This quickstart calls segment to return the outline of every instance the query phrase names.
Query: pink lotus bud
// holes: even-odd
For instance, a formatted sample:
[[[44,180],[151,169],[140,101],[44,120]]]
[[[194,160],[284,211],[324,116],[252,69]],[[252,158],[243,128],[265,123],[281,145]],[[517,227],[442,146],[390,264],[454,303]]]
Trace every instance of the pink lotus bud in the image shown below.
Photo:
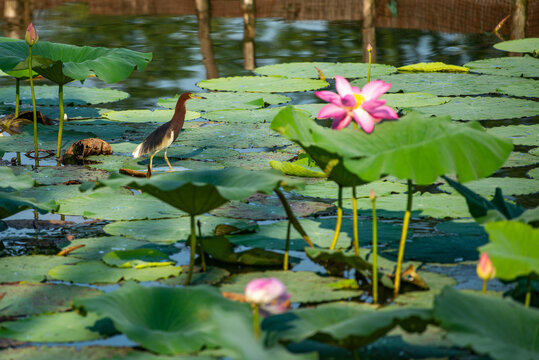
[[[32,46],[38,42],[39,38],[38,34],[34,26],[33,25],[31,22],[27,29],[25,36],[25,40],[29,46]]]
[[[290,294],[287,293],[285,285],[277,278],[259,278],[253,280],[248,283],[245,289],[245,296],[247,301],[253,303],[260,305],[264,315],[285,312],[289,304]]]
[[[367,51],[371,52],[373,48],[370,42],[369,42],[367,47]]]
[[[376,195],[373,189],[371,189],[370,192],[369,197],[371,201],[376,199]]]
[[[478,277],[484,280],[489,280],[495,277],[495,273],[496,273],[495,269],[487,253],[483,252],[480,257],[479,262],[476,268]]]

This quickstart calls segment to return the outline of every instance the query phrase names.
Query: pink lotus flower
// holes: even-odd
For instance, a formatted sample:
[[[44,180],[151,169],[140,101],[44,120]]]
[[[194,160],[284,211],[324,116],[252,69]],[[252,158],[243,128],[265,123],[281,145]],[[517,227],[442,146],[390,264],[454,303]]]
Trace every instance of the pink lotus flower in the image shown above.
[[[277,278],[259,278],[253,280],[248,283],[245,289],[245,296],[247,301],[261,306],[261,309],[268,313],[274,314],[285,312],[289,304],[290,294],[287,293],[285,285]]]
[[[353,118],[363,129],[366,133],[371,133],[375,123],[379,122],[383,119],[396,119],[399,117],[392,108],[385,106],[386,101],[378,98],[391,88],[391,83],[386,83],[382,80],[377,80],[369,82],[361,89],[352,85],[343,77],[339,76],[335,76],[336,88],[338,94],[328,91],[321,91],[315,92],[315,95],[322,99],[331,103],[323,107],[318,114],[318,118],[333,118],[332,128],[338,130],[347,127]]]
[[[33,23],[30,23],[30,24],[27,28],[25,36],[25,40],[29,46],[32,46],[38,42],[39,37],[35,28],[33,25]]]
[[[496,273],[495,269],[487,253],[483,252],[481,255],[476,269],[478,277],[484,280],[489,280],[495,277],[495,273]]]

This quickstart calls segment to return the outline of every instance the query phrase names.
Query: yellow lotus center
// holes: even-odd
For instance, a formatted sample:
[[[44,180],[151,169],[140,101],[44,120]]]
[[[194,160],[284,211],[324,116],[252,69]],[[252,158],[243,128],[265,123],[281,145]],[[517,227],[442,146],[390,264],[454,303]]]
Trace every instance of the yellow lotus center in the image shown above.
[[[356,100],[356,106],[353,108],[355,109],[359,108],[361,105],[365,100],[365,98],[360,94],[353,94],[353,95]]]

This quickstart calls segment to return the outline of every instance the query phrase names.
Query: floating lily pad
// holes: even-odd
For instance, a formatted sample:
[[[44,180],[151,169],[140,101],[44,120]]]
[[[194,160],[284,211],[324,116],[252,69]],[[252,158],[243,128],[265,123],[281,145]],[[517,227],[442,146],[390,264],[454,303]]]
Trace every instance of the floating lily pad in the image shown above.
[[[396,94],[385,94],[380,98],[387,100],[386,105],[390,107],[397,108],[412,108],[438,105],[446,103],[451,100],[451,97],[442,97],[427,93],[415,92],[410,93]]]
[[[529,56],[522,57],[510,57],[492,58],[472,61],[465,64],[464,66],[468,67],[471,71],[483,74],[499,75],[519,77],[528,77],[535,78],[539,77],[539,59]]]
[[[504,86],[500,86],[497,90],[498,93],[500,93],[511,96],[522,97],[528,97],[535,98],[539,97],[539,88],[537,80],[533,81],[535,82],[530,82],[522,84],[513,84]]]
[[[534,179],[535,179],[539,180],[539,167],[531,170],[527,173],[528,176]]]
[[[290,78],[279,76],[240,76],[236,77],[230,77],[202,80],[196,85],[204,89],[220,91],[236,91],[259,92],[265,92],[269,93],[278,92],[297,92],[315,90],[330,86],[326,81],[301,78]]]
[[[222,310],[241,318],[249,318],[249,307],[245,304],[240,304],[223,298],[216,289],[205,286],[182,288],[154,287],[145,287],[129,282],[116,291],[95,298],[78,301],[74,305],[83,307],[86,311],[93,312],[107,316],[111,318],[116,328],[133,340],[152,351],[163,354],[171,354],[197,351],[205,346],[211,348],[221,345],[214,338],[217,332],[222,330],[215,322],[213,315],[215,311]],[[127,304],[125,299],[130,299]]]
[[[203,238],[199,240],[203,248],[205,253],[215,260],[226,263],[247,265],[248,266],[276,266],[280,267],[283,266],[284,260],[284,254],[270,251],[264,249],[256,248],[239,251],[236,250],[236,246],[231,243],[223,236],[218,236],[210,238]],[[299,262],[299,259],[294,259],[293,262]]]
[[[275,116],[281,109],[280,107],[274,107],[272,108],[268,108],[252,110],[221,110],[208,112],[203,114],[202,117],[209,120],[216,121],[226,122],[231,123],[270,123]]]
[[[487,197],[492,196],[496,187],[500,187],[505,195],[522,195],[533,194],[539,192],[539,181],[533,179],[502,177],[504,178],[496,177],[492,177],[473,181],[466,183],[466,187],[482,196]],[[451,186],[445,184],[440,187],[441,190],[452,193],[457,193]]]
[[[186,240],[190,233],[190,221],[188,217],[181,218],[163,219],[123,222],[116,222],[109,224],[104,227],[104,231],[109,234],[153,242],[168,244]],[[247,230],[251,228],[256,228],[256,224],[243,220],[212,216],[205,216],[203,215],[196,218],[201,223],[202,237],[211,236],[215,235],[215,230],[218,225],[226,225],[236,227],[238,231]]]
[[[205,112],[229,109],[254,109],[262,107],[266,104],[274,105],[289,102],[290,98],[280,94],[255,93],[219,92],[213,93],[207,92],[194,94],[205,98],[203,99],[192,99],[186,103],[186,109],[193,111],[201,111]],[[174,108],[179,96],[172,98],[158,99],[158,105],[170,109]]]
[[[454,120],[485,120],[508,119],[539,115],[539,102],[522,99],[505,98],[483,97],[456,97],[446,103],[441,105],[417,108],[415,110],[429,116],[441,116],[448,115]]]
[[[476,222],[468,219],[463,219],[461,220],[455,220],[443,222],[436,225],[435,228],[437,231],[442,232],[448,234],[452,234],[466,236],[478,236],[487,237],[487,233],[485,231],[483,227]]]
[[[495,44],[494,43],[494,48],[499,50],[511,52],[532,53],[539,51],[539,38],[525,38],[523,39],[511,40],[505,41]]]
[[[26,189],[34,187],[34,181],[29,173],[26,173],[19,175],[20,173],[13,171],[13,168],[5,167],[0,167],[0,180],[1,178],[0,189],[3,191],[23,190]]]
[[[402,66],[396,69],[400,72],[440,72],[461,73],[466,73],[470,70],[465,67],[446,64],[442,62],[432,62],[426,63],[422,62],[405,66]]]
[[[319,62],[298,62],[296,63],[289,63],[269,65],[255,68],[254,72],[260,75],[272,76],[276,75],[288,77],[318,79],[320,76],[316,67],[321,70],[326,78],[331,79],[338,75],[348,78],[352,78],[367,77],[369,64],[365,63],[341,63]],[[371,64],[371,77],[377,77],[396,72],[396,68],[390,65],[376,64]]]
[[[85,133],[89,134],[84,138],[97,137],[108,142],[125,141],[125,138],[134,134],[144,133],[147,131],[152,131],[144,124],[126,124],[104,120],[80,120],[76,121],[71,121],[64,124],[64,132],[67,131]],[[70,145],[73,141],[67,138],[64,143]],[[84,137],[80,137],[78,141]]]
[[[109,252],[103,256],[102,260],[108,265],[123,268],[134,268],[139,269],[143,268],[165,266],[174,264],[167,254],[153,249],[139,248],[141,249],[122,250]]]
[[[215,285],[230,276],[230,272],[225,269],[212,266],[208,266],[205,272],[197,272],[193,273],[190,283],[192,285]],[[177,277],[172,277],[167,279],[159,280],[159,282],[168,286],[172,286],[185,285],[186,279],[188,275],[184,272]]]
[[[134,170],[146,170],[147,167],[139,163],[140,159],[119,155],[94,155],[88,157],[87,160],[93,163],[91,163],[86,166],[90,168],[102,170],[110,172],[117,172],[120,168],[124,168]],[[156,160],[157,156],[153,158]]]
[[[72,346],[43,346],[41,347],[30,346],[26,347],[10,348],[0,351],[0,356],[4,357],[10,360],[26,360],[30,359],[51,360],[71,360],[75,359],[88,360],[101,360],[105,359],[122,360],[212,360],[212,357],[190,355],[172,357],[156,355],[146,351],[137,351],[130,347],[83,346],[79,348]]]
[[[535,124],[533,125],[515,125],[503,126],[495,127],[487,129],[487,132],[492,135],[508,138],[516,145],[539,146],[539,124]]]
[[[87,341],[107,337],[116,333],[111,321],[96,314],[90,314],[84,317],[74,312],[65,312],[63,313],[47,314],[39,315],[15,321],[3,322],[0,331],[0,337],[8,338],[20,341],[37,342],[64,342]]]
[[[109,173],[99,170],[87,169],[86,167],[74,165],[70,165],[68,166],[40,166],[37,171],[33,170],[30,166],[20,166],[15,168],[15,173],[20,174],[26,173],[32,176],[32,177],[38,184],[45,185],[61,184],[71,180],[80,181],[80,182],[93,181],[107,177]]]
[[[458,96],[475,95],[495,93],[497,88],[511,84],[523,84],[534,80],[516,78],[504,76],[449,73],[412,73],[383,76],[379,78],[393,85],[388,92],[423,92],[443,96],[457,95]],[[366,82],[364,79],[353,80],[352,85],[363,87]]]
[[[79,259],[67,258],[58,256],[40,255],[30,255],[26,256],[18,256],[0,257],[0,283],[9,282],[27,281],[32,282],[39,282],[46,279],[49,269],[59,265],[72,264],[80,261]]]
[[[63,100],[65,106],[78,105],[87,105],[119,101],[128,98],[129,94],[120,90],[104,88],[77,87],[71,86],[64,86]],[[34,86],[36,99],[36,105],[58,105],[58,86],[42,85]],[[2,87],[0,90],[0,103],[14,103],[14,87]],[[20,86],[20,101],[27,103],[32,101],[31,94],[29,86]],[[65,110],[69,113],[69,108]]]
[[[453,287],[457,285],[457,281],[454,277],[428,271],[418,271],[418,274],[429,287],[429,291],[412,291],[401,294],[395,299],[397,305],[432,309],[433,303],[436,295],[437,295],[446,287]]]
[[[534,165],[539,163],[539,156],[535,155],[531,153],[516,152],[512,152],[506,162],[505,162],[503,167],[516,167]]]
[[[221,164],[226,167],[239,167],[250,170],[266,170],[270,168],[269,162],[273,160],[274,161],[283,161],[288,160],[294,155],[281,151],[258,151],[256,152],[241,152],[237,156],[220,160]],[[261,150],[270,150],[262,148]]]
[[[310,178],[324,178],[328,176],[325,173],[321,172],[319,168],[317,167],[310,168],[301,164],[297,161],[293,162],[282,162],[271,160],[269,163],[271,167],[282,172],[287,175],[294,176]]]
[[[100,290],[85,287],[71,286],[62,284],[58,284],[18,283],[20,284],[8,284],[0,285],[0,293],[4,293],[7,295],[0,301],[0,312],[2,316],[13,316],[34,315],[46,312],[50,312],[65,311],[71,308],[71,300],[75,298],[83,299],[93,297],[102,294]]]
[[[232,283],[221,286],[221,290],[224,291],[243,294],[245,287],[249,281],[257,278],[274,277],[282,281],[286,287],[289,294],[291,294],[291,301],[302,303],[315,303],[356,297],[362,295],[362,291],[352,290],[336,290],[330,285],[342,280],[342,278],[327,276],[321,276],[312,272],[306,272],[300,271],[296,272],[288,271],[266,271],[264,272],[253,272],[236,275],[231,279]]]
[[[537,325],[539,321],[539,311],[532,308],[527,308],[513,301],[491,296],[463,293],[447,287],[436,299],[434,309],[434,317],[447,332],[450,340],[456,345],[462,347],[469,347],[479,354],[486,354],[497,360],[513,358],[517,359],[534,359],[539,352],[539,342],[537,342]]]
[[[109,111],[102,114],[102,115],[109,120],[130,123],[142,123],[151,122],[160,123],[169,122],[172,118],[174,114],[174,110],[125,110],[123,111]],[[188,110],[185,116],[185,120],[191,120],[199,118],[201,116],[200,113]]]
[[[116,283],[122,280],[153,281],[173,276],[177,276],[182,272],[182,268],[170,265],[157,267],[148,267],[139,269],[131,268],[119,268],[109,266],[100,261],[90,261],[79,263],[75,265],[62,265],[51,268],[48,274],[52,279],[71,282],[91,284],[98,283]]]
[[[399,183],[383,180],[379,180],[364,185],[356,186],[356,198],[364,198],[369,197],[370,190],[374,190],[377,197],[381,197],[395,193],[403,193],[407,191],[407,185]],[[305,196],[330,199],[338,199],[338,187],[334,182],[328,181],[319,181],[321,182],[306,185],[304,189],[298,190],[294,190],[294,192]],[[352,187],[345,187],[343,190],[343,199],[352,199]]]

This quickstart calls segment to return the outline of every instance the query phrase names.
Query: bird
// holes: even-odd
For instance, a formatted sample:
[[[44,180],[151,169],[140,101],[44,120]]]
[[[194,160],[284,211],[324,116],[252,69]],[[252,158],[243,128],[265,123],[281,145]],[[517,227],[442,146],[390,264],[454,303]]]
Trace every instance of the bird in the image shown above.
[[[172,171],[172,167],[167,157],[167,149],[177,138],[183,126],[186,113],[186,109],[185,102],[190,99],[203,99],[203,97],[197,96],[189,92],[181,94],[176,104],[174,115],[170,121],[160,126],[150,134],[146,138],[143,142],[136,147],[132,154],[135,159],[146,154],[153,153],[150,158],[150,173],[152,168],[153,157],[161,150],[165,149],[164,157],[169,167],[169,172]]]

